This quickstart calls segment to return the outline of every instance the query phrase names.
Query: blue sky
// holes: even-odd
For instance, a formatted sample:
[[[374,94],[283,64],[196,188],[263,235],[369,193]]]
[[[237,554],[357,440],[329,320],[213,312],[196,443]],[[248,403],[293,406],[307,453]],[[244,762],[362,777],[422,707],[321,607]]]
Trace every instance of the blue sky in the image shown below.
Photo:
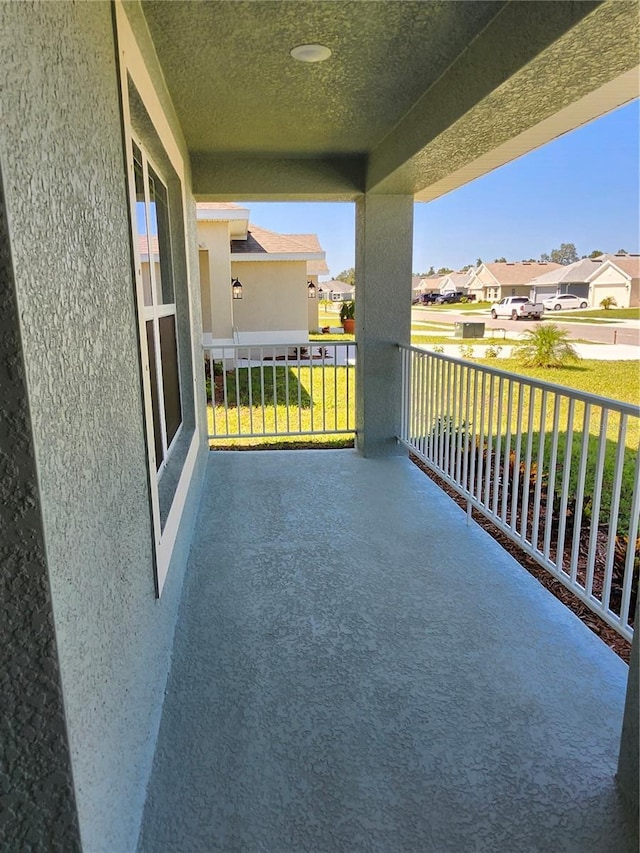
[[[640,101],[634,101],[433,202],[415,205],[413,270],[419,272],[446,266],[457,269],[480,258],[488,262],[504,255],[510,262],[538,256],[564,243],[575,243],[579,256],[595,249],[614,252],[621,248],[631,252],[639,252],[640,219],[639,206],[640,172]],[[268,229],[285,233],[318,233],[332,276],[354,265],[354,207],[350,204],[324,203],[249,203],[251,221]]]

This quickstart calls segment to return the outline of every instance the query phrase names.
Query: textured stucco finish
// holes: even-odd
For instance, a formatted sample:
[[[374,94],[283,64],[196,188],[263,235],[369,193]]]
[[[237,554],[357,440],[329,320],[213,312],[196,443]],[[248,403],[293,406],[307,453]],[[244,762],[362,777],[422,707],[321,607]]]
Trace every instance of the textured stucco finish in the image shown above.
[[[404,2],[217,2],[184,4],[145,0],[143,7],[192,155],[194,190],[200,199],[355,199],[360,192],[421,193],[421,201],[439,196],[638,96],[638,85],[629,84],[622,95],[615,87],[622,76],[638,67],[639,43],[638,0],[608,0],[604,2]],[[301,39],[301,20],[310,39],[323,41],[334,51],[329,61],[310,66],[290,60],[289,49]],[[558,112],[597,92],[582,112],[548,123]]]
[[[0,91],[0,149],[13,254],[45,540],[79,822],[84,851],[122,853],[135,848],[159,721],[191,522],[198,495],[198,481],[194,481],[162,599],[156,601],[126,187],[111,7],[109,3],[0,3],[0,49],[4,75]],[[193,209],[191,213],[193,269],[197,271]]]
[[[458,853],[475,850],[496,853],[636,853],[638,832],[626,823],[614,780],[627,666],[475,524],[467,528],[465,514],[405,458],[363,459],[351,450],[266,453],[212,453],[176,631],[176,644],[139,850],[152,853],[232,851],[282,853]],[[309,537],[309,501],[318,507],[341,506],[349,523],[319,523]]]
[[[356,203],[356,336],[358,343],[356,388],[357,447],[364,456],[391,455],[404,452],[395,440],[400,431],[401,399],[401,358],[397,344],[410,342],[413,227],[413,196],[382,196],[366,195]]]
[[[55,635],[27,392],[20,337],[18,311],[11,260],[3,192],[0,188],[0,427],[0,707],[0,850],[26,850],[77,851],[80,846]]]
[[[243,299],[234,301],[234,324],[240,332],[308,332],[308,322],[306,261],[262,261],[234,262],[232,256],[231,267],[231,276],[239,278],[243,285]]]

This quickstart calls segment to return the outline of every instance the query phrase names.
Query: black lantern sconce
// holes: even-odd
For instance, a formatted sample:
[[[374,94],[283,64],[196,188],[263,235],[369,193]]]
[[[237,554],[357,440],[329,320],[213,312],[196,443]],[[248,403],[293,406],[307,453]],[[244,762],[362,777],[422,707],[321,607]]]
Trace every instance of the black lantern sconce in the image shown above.
[[[312,299],[316,298],[316,287],[314,283],[310,281],[308,283],[308,299]]]
[[[234,300],[243,299],[243,287],[240,281],[236,278],[232,278],[232,296]]]

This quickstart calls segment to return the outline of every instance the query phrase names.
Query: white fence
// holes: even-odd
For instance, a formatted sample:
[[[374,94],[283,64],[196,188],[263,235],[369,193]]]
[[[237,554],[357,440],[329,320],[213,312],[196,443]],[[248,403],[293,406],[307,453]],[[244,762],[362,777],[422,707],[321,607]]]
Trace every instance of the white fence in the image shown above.
[[[467,510],[477,509],[623,636],[630,640],[638,585],[638,528],[640,512],[640,407],[634,406],[419,349],[401,346],[403,369],[403,405],[400,441],[467,500]]]
[[[210,440],[319,435],[353,434],[355,430],[355,368],[356,342],[324,341],[305,344],[233,345],[204,349],[206,374]]]

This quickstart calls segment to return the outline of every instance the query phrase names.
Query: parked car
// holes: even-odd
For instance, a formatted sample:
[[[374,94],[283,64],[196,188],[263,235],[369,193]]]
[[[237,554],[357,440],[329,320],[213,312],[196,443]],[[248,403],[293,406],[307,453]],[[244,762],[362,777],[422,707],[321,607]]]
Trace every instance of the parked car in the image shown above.
[[[556,310],[554,311],[569,309],[583,309],[588,307],[588,303],[586,299],[578,297],[572,294],[557,294],[552,297],[543,300],[544,310]]]
[[[504,298],[497,303],[494,303],[491,308],[491,316],[494,320],[500,317],[516,320],[526,318],[538,320],[541,318],[544,308],[543,303],[533,303],[526,297],[513,296]]]
[[[452,292],[438,295],[435,300],[435,304],[459,303],[461,299],[464,294],[459,291],[457,292]]]
[[[428,293],[422,294],[421,299],[422,304],[430,304],[435,303],[440,294],[437,292],[430,292]]]

